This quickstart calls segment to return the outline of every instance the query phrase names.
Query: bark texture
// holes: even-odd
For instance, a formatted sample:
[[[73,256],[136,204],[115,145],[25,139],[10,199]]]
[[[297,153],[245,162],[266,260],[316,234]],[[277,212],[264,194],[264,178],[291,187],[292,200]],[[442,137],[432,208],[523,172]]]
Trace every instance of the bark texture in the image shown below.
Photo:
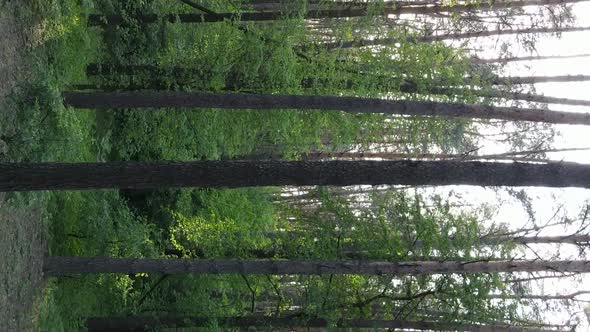
[[[220,187],[235,188],[242,187],[295,185],[299,186],[322,185],[344,186],[355,185],[451,185],[575,187],[590,188],[590,165],[567,163],[534,164],[530,163],[503,163],[460,161],[415,161],[405,160],[383,161],[343,161],[279,161],[273,160],[261,161],[232,160],[228,161],[206,161],[163,163],[121,162],[99,163],[78,163],[0,164],[0,191],[62,190],[77,189],[150,189],[180,187]]]
[[[241,109],[264,110],[269,111],[277,109],[340,111],[355,113],[375,113],[417,116],[438,116],[526,121],[569,124],[581,124],[590,125],[590,113],[561,112],[538,109],[525,109],[513,107],[495,107],[491,106],[396,100],[387,100],[375,98],[316,96],[293,95],[221,94],[190,92],[156,91],[133,91],[129,92],[63,92],[65,105],[77,108],[92,108],[99,109],[122,108],[163,108],[167,107]]]
[[[393,329],[408,329],[426,331],[459,331],[482,332],[558,332],[560,331],[537,328],[532,328],[504,325],[483,325],[425,321],[384,320],[356,319],[341,319],[332,323],[322,318],[310,319],[301,319],[285,317],[225,317],[213,318],[178,316],[161,316],[157,317],[143,316],[130,316],[126,317],[94,317],[86,319],[86,325],[89,332],[112,331],[116,332],[131,331],[137,332],[157,328],[207,327],[212,321],[216,321],[221,327],[230,327],[246,329],[250,327],[279,328],[327,328],[331,327],[344,328],[370,328]]]
[[[346,275],[411,275],[483,273],[510,272],[530,272],[547,271],[574,272],[579,273],[590,272],[590,261],[479,261],[467,262],[445,261],[441,262],[435,261],[384,262],[376,261],[290,261],[268,260],[209,260],[187,259],[148,259],[68,257],[47,257],[44,263],[44,272],[46,276],[60,276],[81,273],[122,273],[126,274],[137,273],[184,274],[244,274],[267,275],[325,275],[329,274]]]

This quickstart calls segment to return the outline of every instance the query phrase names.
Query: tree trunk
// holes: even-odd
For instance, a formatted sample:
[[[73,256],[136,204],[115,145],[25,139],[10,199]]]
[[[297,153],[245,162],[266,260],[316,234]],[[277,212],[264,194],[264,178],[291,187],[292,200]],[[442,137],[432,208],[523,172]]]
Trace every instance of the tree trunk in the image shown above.
[[[565,59],[586,57],[590,57],[590,54],[579,54],[575,55],[563,55],[541,56],[531,56],[517,57],[495,58],[484,59],[478,58],[471,58],[469,62],[476,64],[485,64],[498,63],[505,64],[510,62],[527,61],[536,61],[558,59]]]
[[[459,96],[467,94],[471,94],[479,97],[490,98],[500,98],[510,100],[521,100],[530,102],[554,104],[585,106],[590,106],[590,100],[584,100],[546,96],[532,93],[525,93],[508,91],[494,90],[473,90],[465,89],[443,88],[431,88],[432,94],[440,94],[450,96]],[[508,81],[504,81],[506,84],[511,78],[507,78]],[[501,83],[500,78],[497,83]],[[550,79],[545,77],[542,79]],[[530,80],[533,77],[529,77]]]
[[[496,238],[492,237],[489,239],[482,240],[487,243],[493,243],[510,241],[519,244],[555,244],[560,243],[578,245],[585,245],[590,244],[590,234],[575,234],[577,235],[553,236],[536,236],[520,237],[510,238],[500,237]]]
[[[532,294],[512,295],[491,295],[490,298],[499,299],[516,299],[529,300],[534,299],[546,301],[551,300],[575,300],[576,297],[582,295],[590,294],[590,291],[578,291],[573,293],[560,295],[536,295]]]
[[[511,77],[500,77],[493,79],[490,83],[494,85],[505,85],[528,84],[542,83],[553,82],[571,82],[586,81],[590,81],[590,75],[562,75],[560,76],[533,76]]]
[[[127,317],[94,317],[86,319],[86,326],[89,332],[110,331],[116,332],[131,331],[138,332],[158,328],[208,327],[213,322],[217,322],[220,327],[229,327],[246,329],[250,327],[277,328],[327,328],[331,327],[344,328],[396,329],[408,329],[424,331],[459,331],[482,332],[560,332],[558,330],[504,325],[484,325],[429,321],[415,321],[367,319],[341,319],[332,323],[322,318],[308,319],[285,317],[268,317],[264,316],[254,317],[225,317],[213,318],[178,316],[129,316]]]
[[[584,273],[590,271],[590,261],[479,261],[467,262],[445,261],[441,262],[433,261],[388,262],[370,261],[302,261],[258,260],[209,260],[187,259],[149,259],[69,257],[46,257],[43,267],[45,276],[60,276],[81,273],[122,273],[126,274],[137,273],[184,274],[240,274],[273,275],[390,275],[398,276],[413,275],[482,273],[555,271]]]
[[[463,4],[452,6],[437,5],[429,6],[418,6],[404,5],[400,6],[396,3],[388,4],[379,15],[423,14],[429,14],[441,12],[454,12],[480,10],[494,10],[530,6],[557,5],[580,2],[585,0],[527,0],[525,1],[497,1],[492,3],[468,4]],[[230,13],[204,14],[196,13],[184,13],[160,15],[154,14],[132,15],[128,18],[144,23],[152,23],[163,20],[173,23],[196,23],[221,22],[226,20],[255,21],[269,21],[278,20],[286,16],[282,11],[267,11],[265,12],[243,12],[238,14]],[[303,14],[303,19],[317,19],[367,16],[369,7],[351,7],[336,9],[311,9]],[[88,26],[115,26],[123,23],[127,20],[123,15],[110,15],[90,14],[88,18]]]
[[[156,163],[131,162],[89,163],[48,163],[30,164],[8,163],[0,164],[0,191],[59,190],[82,189],[153,189],[181,187],[218,187],[235,188],[242,187],[295,185],[299,186],[324,185],[342,186],[357,185],[459,185],[573,187],[590,188],[590,165],[567,163],[534,164],[530,163],[504,163],[457,161],[269,161],[231,161],[164,162]]]
[[[98,109],[121,108],[153,108],[176,107],[266,110],[285,109],[308,110],[339,111],[355,113],[378,113],[415,116],[439,116],[493,119],[569,124],[581,124],[590,125],[590,113],[561,112],[538,109],[526,109],[511,107],[495,107],[491,106],[428,102],[396,100],[389,100],[374,98],[319,96],[292,95],[222,94],[191,92],[149,91],[135,91],[131,92],[63,92],[65,105],[77,108],[94,108]]]
[[[511,30],[507,29],[470,32],[460,33],[450,33],[439,35],[434,35],[418,37],[412,37],[410,36],[404,39],[394,38],[361,39],[356,41],[334,42],[323,43],[320,45],[329,50],[340,48],[353,48],[371,46],[389,46],[399,42],[407,41],[416,43],[421,42],[431,42],[451,40],[475,38],[505,35],[507,35],[541,33],[554,33],[571,32],[586,31],[590,30],[590,27],[554,27],[550,28],[538,28],[516,29]]]
[[[451,154],[429,153],[407,153],[385,152],[317,152],[303,153],[299,156],[301,160],[315,160],[344,159],[358,160],[371,159],[396,160],[413,159],[438,160],[511,160],[533,162],[531,161],[542,162],[547,160],[536,158],[530,156],[554,152],[583,151],[590,150],[590,148],[565,148],[563,149],[549,149],[533,150],[515,151],[502,153],[482,155],[466,154]],[[239,156],[233,158],[237,160],[283,160],[282,154],[270,152],[268,153],[263,153]]]
[[[521,245],[536,244],[569,244],[583,246],[590,244],[590,234],[579,234],[559,236],[521,236],[517,237],[509,236],[494,236],[493,234],[489,236],[485,236],[480,239],[482,245],[489,245],[491,246],[504,244],[510,242]],[[424,245],[422,240],[415,240],[415,247],[420,247]],[[355,252],[353,247],[350,252]]]

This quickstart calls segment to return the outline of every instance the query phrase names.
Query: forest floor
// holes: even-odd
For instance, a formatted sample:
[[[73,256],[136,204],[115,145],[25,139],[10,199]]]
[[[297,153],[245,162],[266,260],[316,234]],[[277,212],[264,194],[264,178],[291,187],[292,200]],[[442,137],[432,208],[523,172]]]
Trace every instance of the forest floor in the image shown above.
[[[32,315],[33,307],[42,284],[42,265],[45,249],[41,218],[41,210],[39,204],[15,205],[11,196],[0,192],[0,313],[1,331],[27,331],[33,329]],[[18,5],[14,2],[9,3],[0,3],[0,78],[0,110],[3,118],[13,117],[16,111],[9,101],[9,97],[17,87],[19,82],[27,79],[28,73],[24,59],[24,53],[30,45],[29,28],[18,19],[17,10]],[[0,160],[6,160],[7,151],[10,147],[4,141],[0,139]],[[0,133],[4,137],[12,135],[19,128],[13,128]]]

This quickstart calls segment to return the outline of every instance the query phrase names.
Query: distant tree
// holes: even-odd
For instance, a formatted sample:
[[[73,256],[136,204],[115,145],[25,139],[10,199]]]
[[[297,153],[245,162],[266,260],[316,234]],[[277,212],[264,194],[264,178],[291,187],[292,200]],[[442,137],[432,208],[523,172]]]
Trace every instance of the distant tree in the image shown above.
[[[536,28],[516,29],[512,30],[508,29],[479,31],[473,32],[464,32],[448,33],[439,35],[417,36],[418,37],[410,36],[403,38],[385,38],[363,39],[354,41],[336,42],[329,42],[320,45],[330,50],[340,48],[354,48],[372,46],[387,46],[406,41],[409,42],[429,42],[464,39],[506,35],[530,34],[543,33],[559,33],[568,32],[589,31],[590,27],[551,27],[549,28]]]
[[[590,57],[590,54],[575,54],[573,55],[544,55],[530,56],[514,57],[492,58],[471,58],[470,61],[475,64],[490,64],[497,63],[504,64],[512,62],[527,61],[557,60],[564,59],[577,58],[586,57]]]
[[[152,108],[177,107],[267,110],[282,109],[337,111],[356,113],[374,113],[419,116],[439,116],[511,120],[569,124],[583,124],[590,125],[590,113],[561,112],[538,109],[527,109],[512,107],[496,107],[492,106],[397,100],[389,100],[373,98],[318,96],[293,95],[219,94],[191,92],[151,91],[137,91],[135,92],[63,92],[65,105],[78,108],[94,108],[98,109],[119,108]]]
[[[590,75],[561,75],[559,76],[533,76],[511,77],[499,77],[492,79],[490,83],[493,85],[505,85],[528,84],[542,83],[553,82],[567,82],[586,81],[590,80]]]
[[[513,294],[491,295],[490,298],[507,299],[532,300],[539,300],[543,301],[556,300],[566,300],[575,301],[577,297],[581,295],[590,294],[590,291],[579,291],[572,293],[568,294],[548,295],[526,294]]]

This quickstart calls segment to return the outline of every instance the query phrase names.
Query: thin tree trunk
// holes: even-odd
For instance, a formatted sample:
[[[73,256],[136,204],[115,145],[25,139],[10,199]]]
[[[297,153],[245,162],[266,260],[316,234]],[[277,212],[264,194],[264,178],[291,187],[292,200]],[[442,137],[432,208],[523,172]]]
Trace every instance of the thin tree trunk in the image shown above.
[[[127,331],[147,331],[154,328],[165,328],[208,327],[212,322],[216,322],[221,327],[229,327],[246,329],[250,327],[277,328],[324,328],[335,327],[339,328],[406,329],[425,331],[458,331],[481,332],[560,332],[553,329],[548,329],[502,325],[485,325],[429,321],[416,321],[368,319],[341,319],[332,323],[321,318],[309,319],[285,317],[268,317],[264,316],[254,317],[221,317],[217,318],[174,316],[129,316],[127,317],[94,317],[86,319],[86,326],[89,332],[110,331],[118,332]]]
[[[590,100],[586,100],[554,97],[531,93],[515,92],[507,90],[488,89],[484,90],[478,90],[466,88],[454,88],[426,87],[423,92],[429,95],[442,95],[452,97],[471,95],[484,98],[500,98],[508,100],[521,100],[531,102],[553,104],[571,105],[580,106],[590,106]],[[516,80],[511,81],[511,77],[500,77],[493,79],[489,84],[496,85],[501,85],[524,84],[515,82],[535,81],[538,83],[543,80],[552,81],[550,80],[562,81],[568,79],[574,80],[577,78],[585,78],[583,77],[573,76],[563,77],[565,76],[543,77],[544,76],[536,77],[532,76],[530,77],[512,77]],[[414,94],[418,92],[416,89],[405,91],[401,89],[399,91]],[[467,85],[471,79],[466,80]]]
[[[507,283],[519,283],[530,282],[549,279],[570,278],[577,276],[577,274],[575,273],[569,273],[567,274],[563,273],[565,274],[555,275],[549,275],[535,276],[524,278],[510,279],[506,279],[502,282],[509,284]]]
[[[550,244],[561,243],[579,245],[585,245],[590,244],[590,234],[573,234],[575,235],[555,236],[539,236],[511,237],[513,238],[505,237],[496,237],[498,238],[491,237],[488,239],[482,239],[486,243],[494,243],[510,241],[519,244]]]
[[[442,88],[436,88],[432,89],[432,94],[441,94],[449,96],[459,96],[465,94],[472,94],[479,97],[492,98],[501,98],[509,100],[521,100],[530,102],[555,104],[582,106],[590,106],[590,100],[584,100],[567,98],[563,98],[547,96],[531,93],[525,93],[508,91],[494,90],[472,90],[464,89]],[[510,82],[510,78],[506,78],[508,80],[503,82],[499,79],[497,83],[506,83]],[[542,77],[543,79],[547,79],[547,77]],[[532,80],[532,77],[527,78]]]
[[[307,8],[313,10],[335,8],[366,8],[371,5],[371,3],[363,2],[339,1],[309,0],[307,0]],[[288,8],[286,5],[292,0],[251,0],[249,1],[244,1],[243,9],[247,10],[252,9],[258,11],[275,11],[284,10]],[[436,5],[438,1],[387,1],[387,0],[382,3],[387,6],[397,5],[395,6],[423,6]]]
[[[429,6],[398,6],[394,3],[385,7],[379,15],[424,14],[429,14],[441,12],[455,12],[479,10],[494,10],[529,6],[556,5],[581,2],[586,0],[528,0],[524,1],[506,1],[489,3],[471,4],[464,4],[452,6],[437,5]],[[221,22],[226,20],[255,21],[271,21],[278,20],[286,16],[282,11],[268,11],[266,12],[243,12],[238,14],[230,13],[218,13],[214,14],[202,13],[188,13],[166,14],[163,15],[153,14],[132,15],[128,18],[144,23],[153,23],[161,20],[165,20],[172,23],[196,23]],[[369,12],[369,7],[348,7],[350,8],[330,9],[312,9],[303,14],[303,19],[320,19],[329,18],[360,17],[367,16]],[[112,15],[90,14],[88,17],[88,26],[116,26],[124,23],[127,19],[122,15]]]
[[[63,92],[65,105],[77,108],[94,108],[98,109],[121,108],[153,108],[176,107],[268,110],[285,109],[336,111],[341,111],[355,113],[378,113],[417,116],[439,116],[527,121],[569,124],[581,124],[590,125],[590,113],[561,112],[538,109],[526,109],[511,107],[495,107],[491,106],[396,100],[389,100],[374,98],[319,96],[292,95],[222,94],[191,92],[151,91],[134,91],[130,92]]]
[[[342,159],[362,160],[367,159],[399,160],[408,159],[445,160],[510,160],[532,162],[548,162],[548,160],[522,156],[529,156],[553,152],[582,151],[590,150],[590,148],[566,148],[562,149],[549,149],[516,151],[484,155],[460,154],[419,153],[415,153],[375,152],[318,152],[302,153],[299,157],[303,160],[325,160],[337,158]],[[281,153],[264,153],[240,156],[233,158],[237,160],[280,160],[284,158]]]
[[[483,59],[479,58],[471,58],[469,62],[476,64],[483,64],[500,63],[505,64],[510,62],[529,61],[537,61],[559,59],[566,59],[586,57],[590,57],[590,54],[579,54],[575,55],[563,55],[541,56],[530,56],[518,57],[496,58]]]
[[[550,300],[575,300],[576,297],[583,295],[590,294],[590,291],[578,291],[573,293],[560,295],[542,295],[526,294],[518,295],[514,294],[504,295],[500,294],[496,295],[491,295],[490,298],[499,299],[520,299],[525,300],[536,299],[545,301]]]
[[[396,184],[401,185],[458,185],[571,187],[590,188],[590,165],[553,163],[544,164],[522,163],[504,163],[456,161],[252,161],[231,161],[162,162],[158,163],[130,162],[93,163],[46,163],[32,164],[6,163],[0,164],[0,191],[54,190],[123,188],[132,189],[151,189],[177,187],[224,187],[231,188],[260,186],[313,185],[331,185],[335,186]]]
[[[583,246],[590,244],[590,234],[572,234],[574,235],[552,236],[520,236],[516,237],[512,236],[493,236],[495,235],[485,236],[480,239],[482,245],[501,245],[510,242],[521,245],[536,244],[569,244]],[[417,247],[423,246],[423,240],[416,240],[414,245]],[[350,248],[350,252],[358,252],[354,248]]]
[[[585,273],[590,272],[590,261],[543,261],[539,260],[523,261],[479,261],[467,262],[445,261],[441,262],[433,261],[383,262],[375,261],[314,261],[248,260],[209,260],[187,259],[143,259],[91,257],[54,257],[45,258],[43,269],[45,276],[59,276],[75,274],[116,273],[130,274],[135,273],[188,274],[238,274],[271,275],[391,275],[399,276],[414,275],[482,273],[521,272],[554,271]]]
[[[494,85],[505,85],[528,84],[542,83],[553,82],[569,82],[586,81],[590,81],[590,75],[561,75],[559,76],[533,76],[511,77],[500,77],[493,79],[490,83]]]
[[[331,42],[319,44],[329,50],[340,48],[352,48],[372,46],[389,46],[399,42],[407,41],[416,43],[421,42],[431,42],[475,38],[505,35],[541,33],[554,33],[573,32],[586,31],[590,30],[590,27],[553,27],[549,28],[538,28],[516,29],[511,30],[507,29],[479,31],[475,32],[455,33],[417,37],[408,36],[406,39],[392,38],[361,39],[356,41]]]
[[[498,245],[510,242],[521,245],[532,244],[570,244],[582,246],[590,244],[590,235],[569,235],[567,236],[542,236],[520,237],[509,237],[505,236],[495,237],[490,237],[481,239],[481,245]],[[341,255],[347,259],[361,260],[370,259],[371,255],[378,253],[374,251],[361,250],[354,246],[346,244],[341,246]],[[256,250],[251,250],[251,256],[258,258],[274,258],[279,257],[285,259],[289,259],[293,258],[279,254],[283,251],[279,248],[270,251]],[[408,258],[413,261],[430,261],[438,259],[434,256],[413,256]],[[373,256],[373,258],[386,259],[392,255],[388,250],[380,251],[380,256]],[[287,234],[290,238],[303,237],[306,235],[299,232],[291,232]],[[416,240],[413,246],[419,248],[424,246],[424,241],[420,240]],[[270,238],[278,238],[273,232],[266,235]]]

